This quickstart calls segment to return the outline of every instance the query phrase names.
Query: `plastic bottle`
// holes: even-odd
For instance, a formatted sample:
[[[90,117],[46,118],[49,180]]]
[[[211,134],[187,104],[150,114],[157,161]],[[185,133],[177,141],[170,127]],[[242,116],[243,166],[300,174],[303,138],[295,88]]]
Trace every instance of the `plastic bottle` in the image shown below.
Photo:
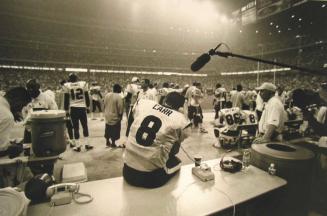
[[[276,170],[275,165],[274,163],[271,163],[268,169],[268,173],[271,175],[275,175],[276,174]]]
[[[250,165],[251,153],[250,149],[244,149],[243,154],[242,162],[243,166],[243,168],[246,168]]]

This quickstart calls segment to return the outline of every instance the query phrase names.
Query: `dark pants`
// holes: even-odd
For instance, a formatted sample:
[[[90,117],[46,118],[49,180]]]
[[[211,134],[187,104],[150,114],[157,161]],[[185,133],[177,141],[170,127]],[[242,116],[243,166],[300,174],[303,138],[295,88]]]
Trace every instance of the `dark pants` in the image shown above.
[[[98,109],[99,110],[97,111],[102,112],[100,101],[92,100],[92,112],[95,112],[96,110],[97,107]]]
[[[75,139],[79,139],[80,138],[79,129],[79,122],[80,120],[83,129],[83,133],[84,137],[88,137],[89,136],[87,120],[87,115],[86,108],[82,107],[71,107],[70,112],[71,119],[74,131],[74,135]]]
[[[191,104],[188,108],[188,118],[192,121],[193,119],[193,123],[195,127],[197,127],[199,123],[203,123],[203,117],[202,110],[201,106],[192,106]]]
[[[125,164],[124,163],[123,172],[123,176],[126,182],[134,186],[148,188],[154,188],[159,187],[163,185],[169,181],[177,172],[171,174],[167,174],[163,168],[154,170],[155,171],[149,172],[139,171],[132,168]]]
[[[105,129],[105,133],[104,138],[105,136],[106,140],[111,139],[113,141],[120,139],[121,123],[121,121],[119,121],[114,125],[110,125],[106,124]]]
[[[216,103],[214,107],[215,113],[215,119],[219,118],[219,112],[220,110],[225,108],[226,106],[226,101],[220,101]]]
[[[71,119],[70,118],[66,120],[66,127],[68,132],[69,138],[70,139],[74,139],[73,132],[73,127]]]

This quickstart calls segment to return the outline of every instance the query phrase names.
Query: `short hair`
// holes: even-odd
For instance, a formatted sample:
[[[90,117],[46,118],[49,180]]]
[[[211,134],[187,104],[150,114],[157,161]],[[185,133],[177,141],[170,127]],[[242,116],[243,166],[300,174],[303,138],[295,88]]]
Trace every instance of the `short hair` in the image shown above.
[[[116,93],[121,93],[122,89],[122,87],[118,84],[114,84],[113,88],[113,92]]]
[[[237,92],[238,91],[242,91],[243,88],[241,84],[238,84],[236,87]]]
[[[219,84],[218,82],[216,85],[216,88],[220,88],[221,86],[220,82]]]
[[[182,95],[177,92],[172,92],[168,94],[167,95],[165,100],[165,104],[169,106],[173,109],[177,110],[184,105],[185,99]]]
[[[77,82],[78,78],[78,77],[75,73],[71,73],[70,72],[68,81],[71,82]]]
[[[168,88],[169,86],[168,82],[164,82],[163,85],[164,88]]]
[[[40,89],[40,85],[39,82],[38,83],[36,79],[31,79],[27,81],[26,86],[27,89],[31,89],[38,90]]]
[[[68,81],[64,80],[61,80],[60,83],[61,87],[62,86]]]
[[[148,79],[143,79],[144,83],[149,85],[150,84],[150,80]]]

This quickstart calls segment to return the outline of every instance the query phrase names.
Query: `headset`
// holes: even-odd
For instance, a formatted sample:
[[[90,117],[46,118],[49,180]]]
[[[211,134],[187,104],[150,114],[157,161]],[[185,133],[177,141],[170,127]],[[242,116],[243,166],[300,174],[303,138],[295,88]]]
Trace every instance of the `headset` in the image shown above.
[[[242,163],[235,160],[224,160],[224,159],[225,154],[221,159],[220,161],[220,165],[221,169],[228,172],[233,173],[240,171],[242,168]]]

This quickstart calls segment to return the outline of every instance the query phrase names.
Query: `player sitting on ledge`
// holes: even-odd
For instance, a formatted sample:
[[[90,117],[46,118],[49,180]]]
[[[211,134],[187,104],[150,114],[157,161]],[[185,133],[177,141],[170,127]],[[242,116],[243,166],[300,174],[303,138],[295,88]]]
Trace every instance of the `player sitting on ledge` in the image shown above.
[[[152,188],[159,187],[163,185],[178,172],[181,166],[181,161],[175,156],[179,151],[180,146],[183,141],[189,134],[190,123],[178,109],[183,106],[185,98],[177,92],[171,92],[166,97],[162,106],[154,101],[143,99],[137,101],[130,115],[133,115],[134,120],[131,125],[126,144],[126,150],[124,156],[123,178],[130,184],[139,187]]]

